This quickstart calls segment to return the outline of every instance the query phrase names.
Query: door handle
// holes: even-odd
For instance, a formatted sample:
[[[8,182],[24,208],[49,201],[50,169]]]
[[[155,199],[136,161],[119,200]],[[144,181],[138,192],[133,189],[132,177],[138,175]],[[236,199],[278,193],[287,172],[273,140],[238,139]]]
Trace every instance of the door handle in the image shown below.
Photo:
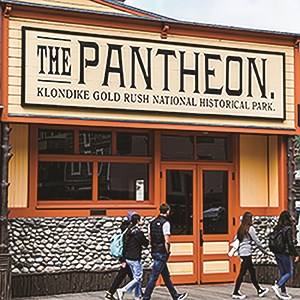
[[[203,231],[201,228],[200,233],[200,246],[202,247],[204,242],[203,237]]]

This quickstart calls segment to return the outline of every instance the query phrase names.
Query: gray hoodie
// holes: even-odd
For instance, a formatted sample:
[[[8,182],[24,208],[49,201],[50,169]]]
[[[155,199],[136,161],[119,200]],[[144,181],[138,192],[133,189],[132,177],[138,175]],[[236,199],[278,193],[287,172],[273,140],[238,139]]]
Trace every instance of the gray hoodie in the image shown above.
[[[250,225],[249,230],[249,231],[247,235],[245,235],[242,242],[240,242],[238,252],[240,257],[241,256],[251,256],[252,254],[252,241],[256,242],[255,243],[262,252],[265,252],[266,250],[258,238],[256,234],[256,231],[254,227]]]

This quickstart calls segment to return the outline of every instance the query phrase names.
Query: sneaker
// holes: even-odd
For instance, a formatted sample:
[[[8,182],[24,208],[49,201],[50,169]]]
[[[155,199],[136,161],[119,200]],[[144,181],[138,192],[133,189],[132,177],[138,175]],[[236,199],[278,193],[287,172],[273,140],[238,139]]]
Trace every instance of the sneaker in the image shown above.
[[[272,288],[274,291],[277,297],[277,298],[282,299],[281,293],[279,289],[279,286],[275,283],[272,287]]]
[[[265,295],[269,292],[269,288],[260,288],[260,290],[258,290],[258,295],[259,297],[263,297]]]
[[[122,289],[117,289],[117,292],[116,290],[118,298],[119,300],[123,300],[124,293]]]
[[[108,290],[105,295],[105,300],[118,300],[112,295],[114,294],[111,294]]]
[[[183,294],[179,294],[177,300],[182,300],[187,298],[188,294],[189,293],[181,293]]]
[[[292,298],[292,296],[287,293],[281,293],[282,299],[287,300],[291,300]]]
[[[236,292],[238,293],[233,293],[232,296],[233,299],[245,299],[246,297],[247,296],[243,294],[240,292]]]

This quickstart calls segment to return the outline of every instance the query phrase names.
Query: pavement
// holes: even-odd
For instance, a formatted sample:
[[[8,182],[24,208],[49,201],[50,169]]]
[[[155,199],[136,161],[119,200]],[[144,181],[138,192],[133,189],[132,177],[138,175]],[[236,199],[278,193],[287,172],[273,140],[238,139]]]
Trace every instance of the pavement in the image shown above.
[[[201,299],[206,300],[218,300],[231,299],[231,295],[233,288],[233,284],[219,284],[217,285],[203,285],[199,286],[193,285],[188,285],[176,286],[179,293],[188,292],[189,296],[185,299],[190,300],[197,300]],[[55,295],[40,297],[14,298],[14,300],[82,300],[104,300],[105,291],[101,291],[97,292],[93,292],[76,294]],[[156,287],[153,295],[151,299],[154,300],[163,300],[172,299],[165,287]],[[241,292],[247,295],[247,299],[259,299],[254,288],[251,284],[247,283],[243,283],[241,288]],[[288,293],[293,296],[293,299],[300,299],[300,288],[288,288]],[[263,298],[268,299],[277,299],[273,291],[269,285],[263,285],[263,287],[268,287],[271,291]],[[133,294],[128,294],[124,296],[124,300],[131,300],[135,299]]]

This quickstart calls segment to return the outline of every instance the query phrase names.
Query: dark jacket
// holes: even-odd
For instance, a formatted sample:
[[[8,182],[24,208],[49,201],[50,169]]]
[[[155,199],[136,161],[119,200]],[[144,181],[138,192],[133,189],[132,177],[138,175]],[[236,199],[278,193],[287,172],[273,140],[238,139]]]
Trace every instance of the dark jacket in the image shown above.
[[[163,225],[167,222],[167,218],[164,216],[160,215],[150,223],[151,248],[152,252],[153,253],[167,253],[165,243],[165,238],[163,232]]]
[[[128,239],[125,236],[124,258],[130,260],[139,260],[141,259],[142,247],[147,247],[149,244],[149,242],[142,231],[136,226],[134,226],[134,227],[130,229]]]
[[[299,256],[299,255],[295,247],[292,231],[292,227],[288,225],[283,228],[283,232],[285,243],[285,249],[283,254],[288,255],[294,256],[295,257]]]

